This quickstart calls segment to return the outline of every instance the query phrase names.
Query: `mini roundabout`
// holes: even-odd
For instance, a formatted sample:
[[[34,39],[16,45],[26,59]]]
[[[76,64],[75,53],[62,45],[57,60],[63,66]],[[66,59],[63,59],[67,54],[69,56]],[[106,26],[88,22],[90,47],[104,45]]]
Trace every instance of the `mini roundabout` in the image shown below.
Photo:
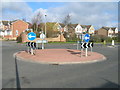
[[[89,50],[86,58],[84,50],[83,52],[79,51],[81,50],[65,49],[36,49],[35,51],[35,55],[32,55],[26,51],[20,51],[14,54],[13,56],[18,60],[26,61],[27,62],[31,62],[43,64],[58,64],[56,65],[63,64],[78,64],[93,63],[102,61],[106,60],[106,57],[105,56],[101,54],[96,52],[90,52]],[[81,55],[82,54],[82,57]]]

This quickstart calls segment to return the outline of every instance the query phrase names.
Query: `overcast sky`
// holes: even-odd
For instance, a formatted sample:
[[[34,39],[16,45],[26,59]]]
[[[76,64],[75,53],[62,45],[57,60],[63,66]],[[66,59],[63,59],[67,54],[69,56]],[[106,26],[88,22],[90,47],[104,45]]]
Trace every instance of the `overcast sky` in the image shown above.
[[[48,1],[44,2],[14,2],[14,0],[11,1],[13,2],[6,2],[2,3],[2,10],[0,10],[1,13],[2,11],[2,20],[12,20],[26,18],[29,22],[31,21],[31,17],[35,14],[40,11],[43,15],[47,14],[47,21],[52,22],[62,22],[64,18],[67,14],[70,14],[71,16],[71,23],[77,23],[86,25],[90,24],[94,26],[97,29],[103,26],[111,26],[116,27],[118,22],[118,2],[87,2],[89,0],[84,0],[85,2],[46,2]],[[110,0],[108,1],[112,1],[114,0]],[[113,1],[117,1],[119,0],[115,0]],[[43,21],[45,20],[43,17]],[[96,1],[94,0],[93,0],[91,1]],[[101,0],[97,0],[99,1]]]

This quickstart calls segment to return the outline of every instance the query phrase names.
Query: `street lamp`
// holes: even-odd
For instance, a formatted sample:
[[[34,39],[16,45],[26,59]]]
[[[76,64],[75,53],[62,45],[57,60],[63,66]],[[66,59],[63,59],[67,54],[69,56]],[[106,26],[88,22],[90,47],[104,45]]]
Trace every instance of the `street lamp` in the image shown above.
[[[47,15],[45,13],[45,37],[46,35],[46,17]]]

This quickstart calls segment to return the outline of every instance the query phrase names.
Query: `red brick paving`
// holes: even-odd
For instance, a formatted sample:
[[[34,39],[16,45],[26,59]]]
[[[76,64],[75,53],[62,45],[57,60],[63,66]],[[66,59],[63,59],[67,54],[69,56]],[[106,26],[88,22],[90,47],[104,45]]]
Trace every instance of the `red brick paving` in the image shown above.
[[[21,51],[21,52],[16,54],[16,56],[25,60],[26,61],[31,61],[31,60],[35,62],[43,62],[52,63],[50,62],[64,63],[64,62],[67,63],[71,63],[75,62],[75,63],[90,61],[99,60],[103,60],[103,57],[105,60],[105,56],[99,53],[95,52],[88,52],[88,57],[85,57],[85,53],[84,51],[83,54],[84,56],[80,57],[80,52],[81,54],[80,50],[64,49],[45,49],[43,50],[36,50],[36,55],[31,55],[29,54],[25,51]]]

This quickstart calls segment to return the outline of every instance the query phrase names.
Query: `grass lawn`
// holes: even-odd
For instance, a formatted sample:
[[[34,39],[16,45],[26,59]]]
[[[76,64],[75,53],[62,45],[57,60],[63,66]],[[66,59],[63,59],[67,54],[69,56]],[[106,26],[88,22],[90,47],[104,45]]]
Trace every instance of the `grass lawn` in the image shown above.
[[[48,44],[76,44],[78,42],[76,41],[71,41],[67,42],[48,42]],[[103,42],[94,42],[94,44],[103,44]],[[111,44],[113,42],[106,42],[106,44]],[[115,42],[116,44],[120,44],[120,42]],[[21,44],[25,44],[27,43],[23,43]],[[20,42],[19,41],[19,43],[20,43]]]

